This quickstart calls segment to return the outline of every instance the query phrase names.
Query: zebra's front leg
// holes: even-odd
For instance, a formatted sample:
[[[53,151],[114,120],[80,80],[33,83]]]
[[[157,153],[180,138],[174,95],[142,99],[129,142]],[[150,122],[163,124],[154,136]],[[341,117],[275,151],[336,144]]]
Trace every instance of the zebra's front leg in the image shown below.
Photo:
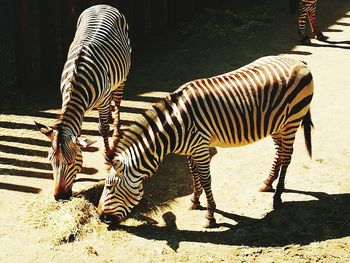
[[[200,202],[199,200],[201,195],[203,191],[203,189],[201,186],[200,178],[198,172],[196,165],[196,164],[193,158],[189,156],[190,157],[187,157],[188,162],[190,171],[193,179],[193,194],[191,199],[191,203],[189,209],[192,210],[197,210],[201,208]]]
[[[201,186],[204,190],[206,196],[207,202],[207,209],[206,222],[204,225],[205,228],[212,228],[216,226],[216,221],[214,215],[215,210],[216,208],[216,204],[213,197],[211,186],[210,163],[210,159],[209,148],[208,148],[197,151],[194,155],[192,155],[193,160],[195,161],[197,170],[199,175]]]
[[[109,134],[110,128],[109,124],[110,108],[110,102],[106,102],[104,107],[100,108],[99,109],[99,132],[102,137],[103,137],[104,147],[104,154],[105,164],[108,170],[111,166],[114,155],[114,151],[110,148],[109,143]]]
[[[263,184],[259,190],[261,192],[274,192],[273,186],[272,185],[273,183],[278,177],[281,166],[281,162],[282,144],[281,135],[280,133],[276,133],[271,135],[275,145],[275,158],[269,176],[266,180],[263,181]]]
[[[121,101],[123,97],[123,93],[124,83],[123,84],[115,89],[112,93],[112,98],[114,102],[115,106],[115,111],[113,124],[112,147],[113,153],[115,149],[120,135],[120,107]]]

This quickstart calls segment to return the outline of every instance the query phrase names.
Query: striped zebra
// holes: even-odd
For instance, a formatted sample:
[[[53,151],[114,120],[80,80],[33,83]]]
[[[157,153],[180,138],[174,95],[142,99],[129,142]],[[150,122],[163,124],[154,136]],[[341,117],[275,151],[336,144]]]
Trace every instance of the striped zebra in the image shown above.
[[[306,19],[308,18],[310,24],[311,30],[316,39],[321,40],[319,41],[324,41],[328,39],[327,37],[323,35],[322,31],[319,28],[317,24],[317,20],[316,11],[317,0],[290,0],[290,6],[292,14],[296,13],[297,9],[299,10],[298,19],[298,31],[299,35],[301,38],[301,43],[307,45],[311,44],[310,38],[309,37],[306,33]]]
[[[304,63],[290,58],[279,56],[269,56],[257,60],[237,70],[221,75],[205,79],[194,80],[183,85],[166,99],[154,105],[152,109],[145,113],[140,121],[122,134],[116,148],[116,155],[113,161],[113,167],[106,179],[104,188],[99,204],[98,209],[101,219],[118,224],[143,197],[143,181],[153,175],[166,154],[174,153],[187,156],[190,170],[193,178],[194,192],[192,198],[192,209],[199,208],[199,198],[204,188],[207,201],[207,222],[206,227],[213,227],[215,223],[214,212],[216,208],[211,189],[210,162],[209,147],[236,147],[250,144],[271,135],[276,146],[276,154],[270,175],[265,181],[261,191],[267,191],[272,189],[272,183],[279,177],[278,183],[273,199],[274,208],[282,205],[281,195],[284,190],[284,182],[287,169],[291,159],[296,131],[301,123],[304,128],[307,149],[311,157],[311,125],[310,104],[313,94],[313,82],[311,73]]]
[[[113,137],[117,138],[119,131],[119,108],[123,93],[124,84],[128,74],[131,62],[131,49],[128,34],[128,25],[126,19],[117,9],[107,5],[96,5],[85,10],[79,17],[75,36],[70,46],[66,62],[62,72],[60,89],[62,94],[62,107],[60,115],[55,124],[52,128],[36,122],[37,129],[48,137],[52,144],[49,153],[49,159],[53,167],[54,183],[53,193],[56,200],[69,198],[72,193],[72,187],[77,173],[81,171],[83,162],[82,158],[81,147],[87,147],[94,142],[80,137],[81,128],[85,112],[89,109],[96,108],[99,114],[99,131],[104,141],[105,159],[112,158],[114,151],[109,145],[108,137],[110,128],[109,123],[111,116],[111,103],[114,102],[116,110],[115,118],[113,124],[114,128]]]

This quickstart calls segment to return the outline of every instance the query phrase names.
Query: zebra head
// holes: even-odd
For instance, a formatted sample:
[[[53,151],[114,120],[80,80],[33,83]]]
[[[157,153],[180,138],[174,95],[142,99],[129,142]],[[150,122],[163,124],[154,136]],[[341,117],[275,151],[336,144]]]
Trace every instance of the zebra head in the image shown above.
[[[54,181],[53,190],[53,195],[56,200],[65,199],[69,199],[72,194],[72,187],[75,180],[76,174],[82,170],[83,161],[81,147],[85,148],[95,142],[82,138],[64,134],[58,130],[39,123],[35,122],[37,129],[42,133],[48,137],[51,142],[51,147],[48,154],[48,158],[51,163],[53,170],[53,177]]]
[[[123,160],[117,155],[113,161],[113,167],[111,168],[109,176],[106,178],[104,187],[99,203],[98,208],[98,212],[101,219],[107,223],[118,224],[130,213],[131,209],[139,203],[142,198],[143,194],[143,177],[131,176],[128,168]]]

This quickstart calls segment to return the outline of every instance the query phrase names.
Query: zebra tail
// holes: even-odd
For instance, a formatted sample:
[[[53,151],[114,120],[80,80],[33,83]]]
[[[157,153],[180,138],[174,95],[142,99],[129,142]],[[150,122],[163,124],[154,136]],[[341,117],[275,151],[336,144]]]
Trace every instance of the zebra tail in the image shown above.
[[[311,130],[313,127],[310,110],[308,110],[302,121],[302,124],[304,131],[305,144],[310,158],[312,158],[312,147],[311,134]]]
[[[295,15],[297,11],[298,3],[299,5],[299,0],[289,0],[290,11],[291,15]]]

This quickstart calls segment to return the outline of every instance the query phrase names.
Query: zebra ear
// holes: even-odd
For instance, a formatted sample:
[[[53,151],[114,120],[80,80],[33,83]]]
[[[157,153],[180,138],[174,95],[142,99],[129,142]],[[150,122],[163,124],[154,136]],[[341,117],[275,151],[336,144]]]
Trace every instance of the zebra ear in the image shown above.
[[[96,142],[97,141],[90,140],[86,138],[81,137],[77,137],[75,140],[76,144],[81,147],[86,148],[90,146]],[[73,140],[74,142],[74,139]]]
[[[52,128],[42,124],[35,121],[34,120],[37,129],[46,136],[52,141],[54,136],[54,130]]]
[[[121,158],[117,155],[112,161],[113,167],[117,176],[120,175],[122,175],[124,170],[124,163]]]

